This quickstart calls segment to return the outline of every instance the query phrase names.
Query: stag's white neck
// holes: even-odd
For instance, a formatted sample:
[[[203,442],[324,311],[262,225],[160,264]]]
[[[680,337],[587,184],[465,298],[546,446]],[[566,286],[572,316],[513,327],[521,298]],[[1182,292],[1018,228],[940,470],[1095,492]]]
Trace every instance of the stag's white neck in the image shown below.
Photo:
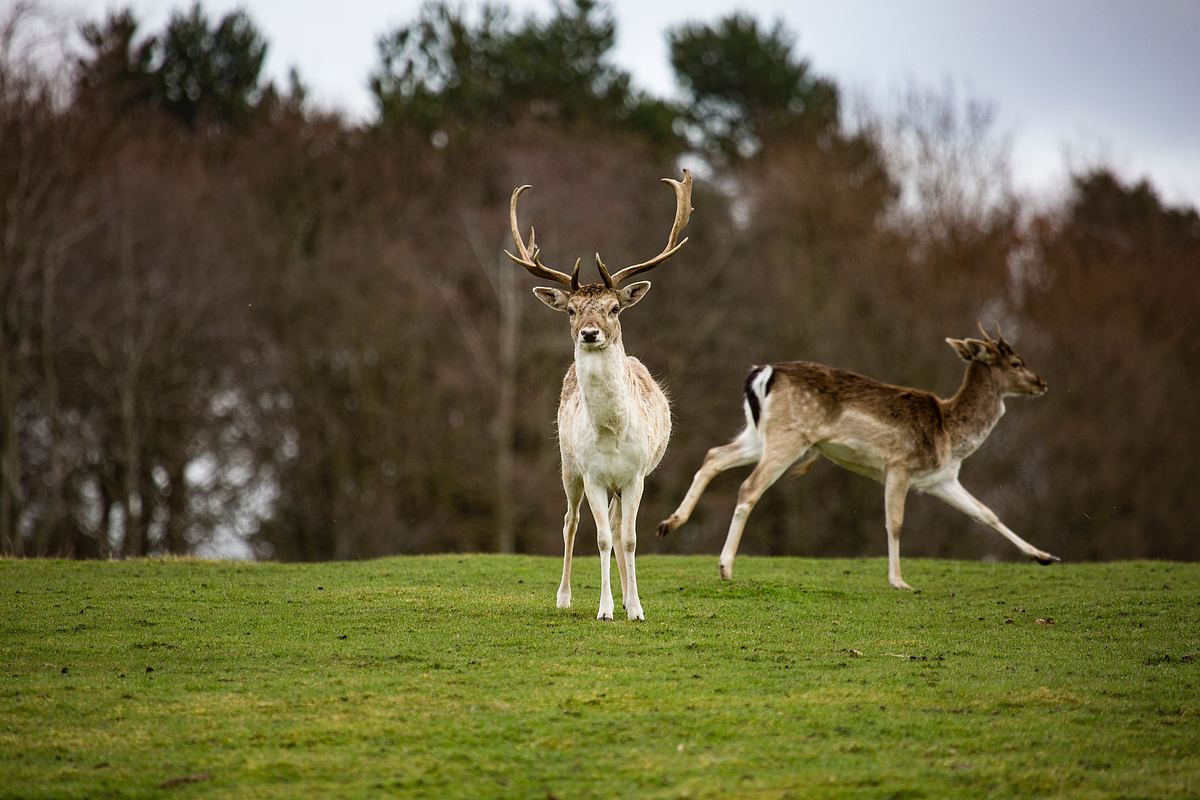
[[[575,352],[576,375],[583,404],[592,427],[600,436],[610,435],[618,437],[624,433],[630,419],[631,391],[625,353],[621,342],[615,342],[601,350],[588,350],[577,346]]]

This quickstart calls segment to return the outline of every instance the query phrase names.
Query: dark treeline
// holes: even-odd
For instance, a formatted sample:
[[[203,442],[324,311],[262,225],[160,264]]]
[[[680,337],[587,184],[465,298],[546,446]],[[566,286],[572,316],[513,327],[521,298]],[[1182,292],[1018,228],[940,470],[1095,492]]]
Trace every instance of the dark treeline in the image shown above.
[[[687,248],[653,275],[654,291],[624,322],[627,346],[659,376],[671,393],[677,429],[666,460],[648,483],[641,516],[646,531],[674,507],[707,449],[742,425],[740,386],[751,363],[804,357],[950,395],[963,371],[943,337],[970,335],[977,319],[998,324],[1052,389],[1044,399],[1012,402],[995,435],[964,468],[963,481],[1022,535],[1065,558],[1200,557],[1200,506],[1191,484],[1199,463],[1200,216],[1100,167],[1076,173],[1060,200],[1036,206],[1010,190],[1003,147],[985,108],[945,92],[914,91],[895,114],[849,113],[840,89],[799,56],[790,32],[738,15],[667,32],[682,101],[646,96],[611,59],[615,21],[605,5],[577,0],[540,19],[431,3],[408,25],[382,36],[370,80],[378,114],[365,125],[311,107],[301,78],[273,86],[261,73],[267,44],[245,13],[212,18],[199,5],[175,14],[162,31],[144,31],[130,11],[87,23],[70,55],[48,60],[36,46],[39,7],[19,2],[0,24],[0,554],[93,557],[226,552],[239,541],[256,557],[309,560],[448,550],[559,552],[562,502],[553,419],[562,374],[572,356],[565,321],[533,300],[529,276],[503,258],[511,188],[531,182],[522,221],[536,224],[546,263],[564,265],[597,249],[613,264],[657,253],[668,230],[674,199],[656,180],[690,163],[699,173]],[[885,552],[879,487],[827,465],[775,487],[755,512],[742,552],[852,555]],[[931,500],[911,502],[906,554],[1013,557],[1007,542]],[[718,551],[740,475],[719,478],[690,525],[670,540],[643,539],[650,551]]]

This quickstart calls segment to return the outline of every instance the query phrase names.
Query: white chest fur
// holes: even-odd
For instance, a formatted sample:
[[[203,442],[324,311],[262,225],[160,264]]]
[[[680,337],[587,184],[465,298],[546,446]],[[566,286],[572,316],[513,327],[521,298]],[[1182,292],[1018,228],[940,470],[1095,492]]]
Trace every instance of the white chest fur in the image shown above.
[[[619,347],[610,347],[599,351],[581,351],[576,354],[576,373],[579,389],[574,412],[567,415],[568,430],[561,432],[568,437],[576,461],[588,476],[612,489],[623,486],[644,470],[650,455],[645,420],[637,413],[639,401],[634,395],[626,363],[626,357]]]

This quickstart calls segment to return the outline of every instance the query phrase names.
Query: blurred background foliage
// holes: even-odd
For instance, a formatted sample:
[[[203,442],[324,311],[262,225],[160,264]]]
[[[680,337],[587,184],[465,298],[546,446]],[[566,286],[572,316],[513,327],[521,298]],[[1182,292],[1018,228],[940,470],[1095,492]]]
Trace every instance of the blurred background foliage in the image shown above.
[[[1066,558],[1200,557],[1200,506],[1190,481],[1200,465],[1199,218],[1195,209],[1167,206],[1149,183],[1128,183],[1101,164],[1078,170],[1060,198],[1031,200],[1012,190],[1005,143],[986,105],[948,90],[913,89],[893,111],[855,108],[797,52],[792,32],[740,14],[667,32],[681,100],[648,97],[611,58],[616,25],[610,8],[592,0],[559,3],[549,18],[519,16],[500,3],[474,10],[434,1],[409,23],[380,37],[371,83],[378,114],[363,124],[312,107],[300,76],[279,87],[261,74],[267,43],[245,12],[211,18],[199,4],[175,14],[161,31],[145,31],[129,9],[81,25],[77,40],[47,59],[36,3],[21,0],[0,18],[0,553],[24,556],[113,557],[179,553],[309,560],[451,550],[560,552],[562,499],[552,418],[571,348],[564,321],[532,300],[528,276],[506,260],[508,193],[532,182],[522,222],[537,224],[547,263],[565,265],[598,249],[613,264],[655,253],[668,228],[674,200],[656,181],[689,165],[699,174],[687,248],[653,276],[654,292],[624,322],[627,345],[670,388],[677,430],[666,460],[649,481],[641,515],[644,551],[717,552],[741,475],[718,478],[690,525],[666,541],[647,535],[684,492],[705,451],[741,427],[741,381],[753,362],[814,359],[949,396],[963,371],[942,338],[971,334],[977,319],[999,324],[1052,390],[1037,402],[1015,401],[989,442],[964,468],[964,482],[1025,537]],[[880,487],[827,465],[767,493],[744,542],[744,552],[850,556],[884,552]],[[1015,557],[1001,539],[933,501],[911,502],[907,554]]]

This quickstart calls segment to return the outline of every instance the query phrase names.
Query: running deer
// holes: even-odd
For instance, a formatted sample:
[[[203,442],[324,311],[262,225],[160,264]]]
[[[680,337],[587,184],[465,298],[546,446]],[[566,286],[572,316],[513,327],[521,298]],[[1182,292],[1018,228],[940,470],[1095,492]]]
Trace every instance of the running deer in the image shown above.
[[[645,620],[638,593],[635,563],[636,537],[635,523],[645,478],[662,460],[671,433],[671,417],[667,398],[641,361],[625,354],[619,315],[643,299],[652,284],[644,279],[620,289],[621,283],[668,260],[688,241],[678,239],[691,214],[691,174],[684,169],[682,182],[664,178],[676,194],[676,213],[666,245],[654,258],[610,273],[598,255],[594,256],[603,283],[579,285],[580,259],[569,276],[542,264],[532,227],[527,244],[522,240],[517,223],[518,201],[528,185],[515,188],[510,202],[510,223],[517,254],[505,254],[535,276],[564,284],[568,289],[537,287],[532,291],[547,307],[568,314],[575,358],[563,381],[557,417],[563,483],[567,504],[563,527],[564,555],[561,581],[557,594],[557,607],[570,608],[572,557],[582,498],[585,494],[596,525],[601,571],[601,592],[597,619],[613,620],[613,600],[610,584],[610,563],[614,540],[624,608],[630,620]]]
[[[790,362],[754,367],[745,384],[746,429],[730,443],[710,449],[678,509],[658,526],[661,537],[687,522],[707,484],[723,470],[758,462],[742,485],[719,563],[720,575],[728,580],[748,516],[763,493],[794,463],[796,474],[804,475],[820,455],[840,466],[884,484],[889,584],[900,589],[911,589],[900,575],[899,548],[906,494],[910,488],[929,493],[1000,533],[1028,556],[1045,565],[1060,559],[1022,540],[958,482],[960,464],[984,442],[1005,411],[1005,396],[1040,396],[1048,390],[1045,381],[1032,372],[999,333],[995,340],[980,326],[984,339],[945,339],[968,366],[959,391],[946,401],[924,391],[889,385],[849,372],[809,362]]]

